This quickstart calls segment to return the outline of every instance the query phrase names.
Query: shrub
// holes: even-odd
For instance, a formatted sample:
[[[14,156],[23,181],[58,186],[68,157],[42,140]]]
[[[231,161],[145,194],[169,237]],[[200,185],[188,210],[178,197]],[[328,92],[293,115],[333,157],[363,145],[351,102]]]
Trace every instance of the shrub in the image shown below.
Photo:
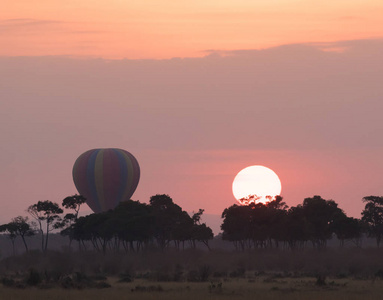
[[[9,287],[11,287],[15,285],[15,283],[14,279],[9,278],[5,277],[4,276],[1,280],[1,282],[4,286]]]
[[[31,269],[27,278],[26,277],[26,281],[27,285],[35,286],[39,285],[42,281],[42,277],[39,272],[38,273],[35,269]]]

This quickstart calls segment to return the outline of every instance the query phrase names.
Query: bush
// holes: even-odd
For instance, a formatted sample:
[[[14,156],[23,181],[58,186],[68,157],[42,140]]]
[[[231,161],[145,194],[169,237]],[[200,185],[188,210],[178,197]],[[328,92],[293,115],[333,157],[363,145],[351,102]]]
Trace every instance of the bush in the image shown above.
[[[326,284],[326,276],[324,275],[317,275],[316,285],[321,286],[327,285]]]
[[[1,281],[3,285],[7,287],[11,287],[15,285],[15,283],[14,279],[9,278],[5,277],[3,277]]]
[[[187,281],[192,282],[199,282],[200,280],[199,276],[199,272],[195,270],[190,270],[187,275]]]
[[[122,273],[119,275],[119,279],[120,278],[118,282],[124,282],[128,283],[133,281],[133,279],[130,273],[131,272],[124,272],[126,273]]]
[[[100,281],[102,282],[98,282],[95,286],[95,287],[100,289],[105,288],[111,288],[111,285],[108,283],[104,281]]]
[[[178,282],[182,281],[183,277],[183,268],[180,264],[176,264],[174,273],[173,277],[173,281]]]
[[[42,281],[42,277],[39,272],[38,273],[35,269],[31,269],[27,278],[26,277],[26,281],[27,285],[34,286],[35,286],[39,285]]]
[[[212,268],[208,265],[202,265],[199,269],[199,273],[200,281],[202,282],[206,282],[209,278],[212,272],[211,269]]]

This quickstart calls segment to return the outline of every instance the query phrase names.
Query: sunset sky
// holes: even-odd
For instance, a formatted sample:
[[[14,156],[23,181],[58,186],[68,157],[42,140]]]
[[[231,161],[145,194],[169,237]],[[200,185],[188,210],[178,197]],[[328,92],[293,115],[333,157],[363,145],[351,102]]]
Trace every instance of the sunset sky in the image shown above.
[[[133,199],[148,202],[150,196],[159,193],[169,194],[183,209],[192,212],[204,207],[206,214],[219,215],[227,207],[235,203],[230,186],[237,172],[249,165],[264,165],[274,170],[281,179],[283,196],[288,205],[293,206],[314,195],[335,200],[349,216],[359,217],[363,206],[361,198],[368,195],[383,195],[382,80],[383,68],[383,2],[375,0],[302,1],[290,0],[257,1],[241,0],[170,1],[20,0],[9,2],[0,12],[0,134],[2,154],[0,158],[0,194],[3,204],[0,214],[0,223],[18,215],[24,215],[28,205],[47,199],[60,203],[64,197],[76,193],[71,174],[73,163],[79,155],[88,149],[114,147],[125,149],[133,154],[140,162],[142,178]]]
[[[380,38],[382,34],[383,16],[383,2],[379,0],[339,0],[335,1],[295,0],[219,0],[190,1],[186,0],[162,0],[132,1],[113,0],[109,1],[91,0],[20,0],[9,1],[0,13],[0,31],[2,42],[0,54],[7,56],[54,55],[133,59],[142,58],[202,57],[210,50],[260,49],[283,44],[317,42],[332,42],[342,40],[373,38]]]

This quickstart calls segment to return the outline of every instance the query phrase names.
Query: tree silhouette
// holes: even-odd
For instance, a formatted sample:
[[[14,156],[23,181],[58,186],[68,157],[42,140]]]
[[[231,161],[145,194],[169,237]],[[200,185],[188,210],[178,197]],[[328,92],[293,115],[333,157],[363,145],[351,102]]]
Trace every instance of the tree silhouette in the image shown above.
[[[32,228],[31,224],[28,223],[28,217],[25,217],[19,216],[14,218],[13,218],[11,222],[0,226],[0,232],[7,232],[9,237],[11,240],[13,248],[13,252],[15,252],[14,245],[15,239],[19,236],[20,236],[22,240],[26,250],[27,253],[28,251],[28,246],[26,242],[25,237],[29,236],[33,236],[35,233],[34,229]]]
[[[191,243],[193,248],[196,248],[196,241],[203,242],[210,251],[209,240],[213,239],[214,235],[212,230],[204,223],[201,224],[201,217],[204,212],[204,209],[199,209],[199,211],[193,214],[191,218],[193,223],[191,230]]]
[[[248,195],[248,196],[238,199],[238,201],[240,204],[245,206],[253,203],[254,204],[258,203],[258,202],[262,197],[255,195]]]
[[[0,226],[0,232],[2,232],[6,233],[12,244],[13,254],[14,256],[15,254],[15,241],[17,237],[17,230],[15,225],[11,223],[7,223],[9,224],[4,224]]]
[[[333,231],[336,235],[340,242],[340,246],[343,247],[344,245],[345,240],[354,240],[355,243],[358,247],[360,243],[360,238],[362,234],[362,226],[360,220],[355,218],[349,217],[347,217],[344,213],[343,215],[339,214],[332,224],[332,229]]]
[[[251,232],[252,208],[249,206],[240,206],[235,204],[224,210],[221,217],[224,219],[221,228],[223,232],[222,239],[227,240],[233,242],[234,246],[238,249],[244,250],[250,246],[249,244],[251,236]]]
[[[61,232],[62,235],[66,235],[69,236],[69,245],[71,245],[73,237],[72,234],[71,230],[71,226],[78,218],[79,211],[82,204],[86,203],[86,198],[80,195],[75,195],[69,196],[63,199],[62,204],[62,206],[66,209],[70,209],[74,211],[74,213],[67,213],[64,217],[60,226],[60,227],[64,228],[65,227]]]
[[[54,203],[48,200],[43,201],[39,201],[35,204],[28,207],[27,212],[37,221],[42,241],[42,251],[46,252],[48,246],[48,242],[49,234],[53,229],[57,229],[58,227],[62,226],[61,219],[59,215],[63,213],[63,211],[56,202]],[[44,231],[43,227],[45,221],[45,239],[44,236]]]
[[[81,205],[85,203],[86,202],[86,198],[81,195],[76,195],[69,196],[63,199],[62,204],[62,205],[64,208],[74,210],[73,218],[72,219],[76,220],[78,217],[79,212]]]
[[[142,249],[148,243],[152,236],[154,229],[153,223],[154,219],[151,211],[151,207],[138,201],[128,200],[120,203],[111,213],[110,217],[114,219],[117,227],[116,229],[116,233],[123,245],[125,250],[138,251]]]
[[[309,228],[308,230],[309,225],[302,205],[299,205],[295,207],[291,207],[287,212],[284,222],[283,227],[283,231],[282,235],[286,237],[283,239],[287,242],[291,249],[297,248],[302,248],[306,242],[310,237],[309,232]]]
[[[179,247],[179,242],[190,239],[189,230],[193,225],[193,221],[187,213],[183,211],[181,207],[174,203],[172,199],[167,195],[163,194],[161,195],[157,194],[150,198],[150,206],[151,206],[154,218],[154,235],[160,248],[163,249],[168,246],[171,241],[175,241],[177,247]]]
[[[309,237],[314,247],[319,248],[326,246],[326,241],[332,237],[332,227],[331,225],[339,216],[344,214],[343,212],[333,200],[326,200],[316,195],[315,197],[309,198],[304,199],[302,207],[304,215],[307,221],[308,231]]]
[[[85,247],[85,241],[90,241],[95,250],[104,252],[108,249],[113,249],[119,251],[121,244],[126,251],[140,251],[151,242],[151,246],[157,244],[157,246],[164,250],[172,241],[179,250],[181,242],[184,246],[185,241],[190,241],[194,246],[196,241],[202,242],[209,248],[208,242],[213,236],[211,229],[204,224],[200,224],[200,218],[203,212],[202,209],[191,217],[167,195],[156,195],[151,197],[149,205],[131,200],[121,202],[115,209],[104,213],[94,214],[78,218],[70,227],[70,231],[74,239],[77,240]]]
[[[196,246],[196,241],[202,242],[210,251],[209,240],[213,239],[214,235],[212,229],[209,227],[204,223],[201,224],[194,224],[192,228],[191,236],[191,240],[193,248],[197,247]]]
[[[362,212],[362,221],[366,223],[369,236],[375,237],[377,245],[379,248],[383,233],[383,197],[377,196],[367,196],[361,200],[366,203],[363,211]]]
[[[15,227],[17,235],[21,237],[22,240],[26,250],[28,253],[28,246],[26,242],[25,237],[32,236],[36,233],[35,232],[32,225],[28,223],[28,217],[25,217],[19,216],[14,218],[13,217],[11,224]]]
[[[279,243],[281,242],[293,249],[297,247],[303,248],[309,240],[315,248],[321,248],[325,247],[328,239],[332,238],[333,234],[335,233],[343,246],[345,240],[354,240],[357,245],[359,245],[362,229],[359,219],[348,218],[335,201],[331,200],[326,200],[319,196],[314,196],[310,198],[305,198],[302,204],[295,207],[288,208],[282,197],[276,196],[274,200],[266,203],[256,203],[252,202],[248,205],[242,206],[234,205],[224,210],[222,214],[223,221],[221,228],[223,231],[222,238],[232,242],[237,249],[245,250],[254,247],[262,248],[279,247]],[[375,206],[368,206],[372,211],[376,212],[376,204],[380,202],[374,198]],[[380,231],[375,229],[374,236],[377,236]],[[365,213],[365,217],[372,215]]]

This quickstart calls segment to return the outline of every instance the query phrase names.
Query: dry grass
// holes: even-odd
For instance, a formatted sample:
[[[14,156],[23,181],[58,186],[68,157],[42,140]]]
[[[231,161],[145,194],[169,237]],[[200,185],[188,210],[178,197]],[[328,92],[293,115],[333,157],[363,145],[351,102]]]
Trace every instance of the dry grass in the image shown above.
[[[105,256],[99,253],[89,252],[80,253],[76,252],[50,252],[46,255],[36,252],[5,259],[0,262],[0,274],[3,279],[9,279],[19,283],[7,287],[0,285],[0,299],[86,299],[104,299],[108,300],[119,299],[145,300],[156,299],[208,300],[223,299],[338,299],[381,299],[383,294],[383,272],[382,249],[338,249],[336,250],[316,251],[312,250],[291,252],[287,251],[263,250],[244,253],[219,251],[175,251],[161,252],[155,251],[135,254],[111,253]],[[31,277],[31,269],[41,278],[34,288],[28,281]],[[106,277],[111,288],[97,289]],[[69,285],[62,285],[69,276],[74,281]],[[81,278],[74,277],[76,273]]]
[[[109,253],[105,256],[100,253],[92,252],[56,252],[52,251],[45,255],[35,251],[15,257],[10,257],[0,261],[0,276],[10,273],[27,271],[32,268],[40,272],[51,271],[69,274],[75,272],[82,272],[88,274],[96,274],[100,273],[110,276],[116,276],[121,273],[128,272],[136,274],[143,274],[149,271],[153,276],[157,273],[159,278],[169,276],[171,281],[176,271],[180,266],[185,276],[190,271],[198,271],[205,266],[209,266],[212,273],[230,274],[245,271],[258,272],[262,271],[271,272],[292,273],[314,276],[319,273],[334,277],[339,276],[355,277],[369,279],[378,272],[383,273],[383,249],[355,249],[329,249],[322,251],[318,251],[310,249],[303,251],[286,251],[270,249],[246,252],[214,251],[209,252],[203,251],[150,251],[142,253]]]
[[[2,299],[31,299],[50,299],[54,300],[69,299],[82,299],[86,300],[103,299],[107,300],[120,299],[144,300],[179,299],[185,300],[224,299],[333,299],[341,300],[346,299],[381,299],[383,292],[383,281],[379,280],[374,281],[370,280],[328,279],[326,285],[317,287],[315,278],[275,278],[271,276],[259,276],[254,278],[233,279],[213,282],[196,283],[182,282],[178,283],[172,282],[155,283],[147,280],[136,280],[131,283],[118,283],[118,278],[109,278],[108,281],[113,287],[106,289],[67,290],[59,288],[49,289],[28,288],[20,289],[0,287],[0,294]],[[222,286],[218,287],[220,281]]]

